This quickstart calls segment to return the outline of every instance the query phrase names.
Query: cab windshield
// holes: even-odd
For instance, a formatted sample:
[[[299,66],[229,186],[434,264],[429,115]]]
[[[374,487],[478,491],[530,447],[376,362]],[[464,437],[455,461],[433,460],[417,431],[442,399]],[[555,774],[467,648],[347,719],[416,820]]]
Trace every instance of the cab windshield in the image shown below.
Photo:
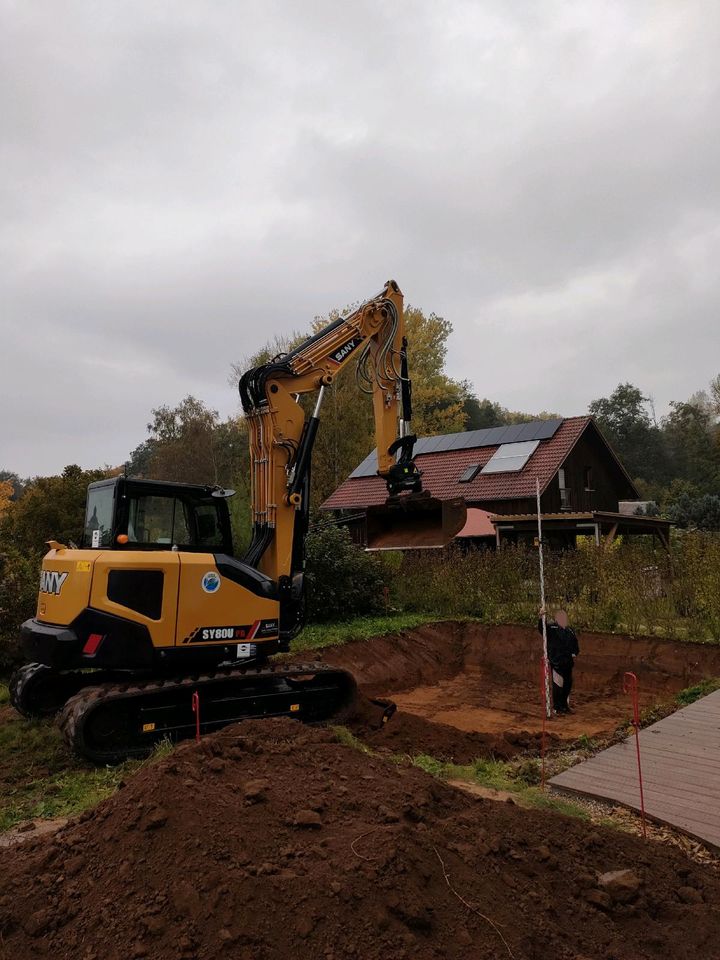
[[[110,546],[112,541],[112,534],[115,488],[114,484],[90,489],[88,494],[83,539],[83,547],[96,549]]]

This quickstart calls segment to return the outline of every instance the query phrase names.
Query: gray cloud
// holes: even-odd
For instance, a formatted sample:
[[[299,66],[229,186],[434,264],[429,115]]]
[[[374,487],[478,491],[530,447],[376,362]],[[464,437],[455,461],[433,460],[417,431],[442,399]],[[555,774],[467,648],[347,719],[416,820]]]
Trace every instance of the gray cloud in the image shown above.
[[[715,276],[720,248],[720,124],[718,120],[720,8],[710,2],[444,3],[216,2],[0,2],[0,107],[3,116],[0,241],[2,315],[0,465],[27,474],[57,471],[66,463],[119,463],[143,437],[151,407],[193,392],[228,415],[236,407],[226,381],[229,362],[250,353],[274,334],[305,327],[313,316],[371,294],[392,274],[411,301],[454,322],[449,371],[508,407],[576,413],[627,378],[654,396],[660,414],[671,399],[684,399],[718,372],[718,287]]]

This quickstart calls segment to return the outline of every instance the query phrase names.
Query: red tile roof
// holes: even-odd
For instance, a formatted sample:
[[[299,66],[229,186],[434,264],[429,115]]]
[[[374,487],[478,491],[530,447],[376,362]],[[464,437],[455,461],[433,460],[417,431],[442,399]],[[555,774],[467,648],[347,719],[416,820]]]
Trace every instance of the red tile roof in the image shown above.
[[[472,482],[460,484],[458,480],[468,466],[475,464],[485,465],[497,450],[498,446],[451,450],[418,455],[415,462],[422,472],[423,488],[429,490],[432,496],[443,499],[461,496],[469,503],[530,498],[535,496],[536,478],[540,481],[541,492],[546,488],[591,420],[589,416],[565,418],[552,438],[541,441],[521,471],[510,473],[478,474]],[[320,506],[324,510],[353,509],[385,503],[387,495],[385,482],[378,476],[349,478]]]

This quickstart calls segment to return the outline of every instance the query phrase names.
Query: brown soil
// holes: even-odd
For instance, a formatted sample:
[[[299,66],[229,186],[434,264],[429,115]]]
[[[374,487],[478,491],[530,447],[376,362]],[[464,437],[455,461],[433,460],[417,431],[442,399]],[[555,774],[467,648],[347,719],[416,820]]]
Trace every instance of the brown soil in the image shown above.
[[[519,626],[486,627],[477,624],[447,622],[324,650],[323,659],[352,671],[365,695],[392,697],[400,710],[396,717],[376,739],[405,752],[447,755],[459,761],[478,755],[512,756],[520,743],[527,748],[536,744],[542,727],[542,703],[540,687],[541,638],[536,630]],[[630,701],[622,691],[623,672],[632,671],[637,674],[642,708],[668,701],[675,693],[703,679],[720,675],[720,646],[584,632],[580,637],[581,653],[576,662],[572,699],[573,715],[551,719],[547,729],[559,741],[569,742],[583,735],[594,737],[611,734],[630,717]]]
[[[348,719],[347,724],[355,734],[374,749],[397,755],[416,756],[420,754],[426,754],[437,759],[466,764],[478,758],[510,759],[524,752],[540,752],[540,734],[510,731],[503,733],[460,732],[457,727],[444,723],[436,722],[403,710],[396,712],[387,724],[382,724],[382,711],[360,695],[357,713]],[[555,745],[559,742],[556,736],[550,732],[545,746]]]
[[[720,878],[708,868],[688,862],[679,852],[562,816],[471,797],[414,769],[370,757],[335,742],[330,731],[305,727],[288,720],[264,720],[228,728],[198,745],[189,741],[165,760],[145,768],[114,796],[55,835],[3,851],[3,891],[0,900],[0,957],[21,960],[46,956],[66,960],[190,960],[272,960],[289,957],[328,960],[483,960],[539,960],[548,956],[563,960],[628,960],[718,958]],[[604,886],[602,873],[630,869],[622,882]]]

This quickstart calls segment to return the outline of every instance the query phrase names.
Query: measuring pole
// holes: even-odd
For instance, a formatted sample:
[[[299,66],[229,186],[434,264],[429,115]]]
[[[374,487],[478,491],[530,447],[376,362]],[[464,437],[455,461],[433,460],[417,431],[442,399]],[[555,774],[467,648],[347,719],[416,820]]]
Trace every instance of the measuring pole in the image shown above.
[[[539,557],[539,572],[541,603],[542,615],[543,657],[545,684],[545,714],[548,719],[552,717],[550,674],[548,661],[547,632],[545,604],[544,564],[541,513],[539,478],[536,478],[536,489]]]
[[[640,723],[638,681],[636,674],[632,672],[625,672],[623,679],[623,692],[631,695],[633,710],[633,718],[632,722],[635,732],[637,763],[639,786],[640,803],[643,837],[647,840],[643,782],[641,764],[640,746],[639,737]]]

